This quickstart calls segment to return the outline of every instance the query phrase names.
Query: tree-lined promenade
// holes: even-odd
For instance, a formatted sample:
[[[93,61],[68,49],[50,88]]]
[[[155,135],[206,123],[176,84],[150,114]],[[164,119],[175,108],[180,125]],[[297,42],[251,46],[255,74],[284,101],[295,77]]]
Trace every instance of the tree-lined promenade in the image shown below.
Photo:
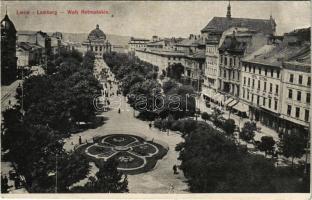
[[[31,76],[24,81],[23,85],[17,89],[17,105],[3,113],[2,149],[6,151],[5,158],[16,164],[18,173],[24,175],[26,179],[26,187],[29,192],[128,192],[128,178],[117,170],[118,163],[113,160],[109,160],[98,166],[99,170],[94,177],[89,177],[90,168],[89,161],[83,156],[77,153],[64,150],[64,142],[74,134],[84,134],[78,125],[83,122],[104,131],[85,138],[93,138],[99,134],[109,134],[110,129],[106,132],[105,125],[116,128],[115,120],[123,120],[117,129],[128,130],[142,126],[145,122],[139,120],[147,121],[145,137],[152,139],[166,136],[170,147],[168,151],[169,160],[159,163],[165,163],[152,172],[159,176],[163,172],[167,176],[160,178],[162,182],[154,183],[166,184],[173,180],[181,189],[185,183],[177,179],[175,174],[167,181],[168,169],[182,170],[181,176],[187,179],[188,191],[193,192],[307,192],[309,185],[308,175],[304,174],[304,165],[295,165],[284,167],[275,166],[277,148],[282,155],[292,158],[303,156],[306,140],[300,133],[294,132],[283,137],[280,142],[274,140],[270,137],[262,137],[261,141],[257,142],[253,139],[258,126],[253,122],[246,122],[241,130],[238,130],[234,120],[224,118],[221,110],[214,108],[211,115],[196,109],[196,92],[192,86],[183,84],[178,80],[182,77],[173,70],[160,80],[158,76],[158,67],[152,65],[127,54],[112,53],[104,55],[104,59],[117,81],[118,85],[113,85],[118,97],[120,92],[127,97],[127,103],[136,111],[135,115],[114,110],[101,114],[110,116],[110,123],[101,124],[96,116],[97,111],[93,104],[94,98],[101,94],[102,86],[99,80],[95,79],[94,70],[95,57],[93,53],[87,52],[84,57],[76,51],[64,51],[53,63],[49,63],[45,75]],[[265,152],[265,156],[253,153],[238,140],[253,144],[257,150]],[[88,177],[87,184],[73,187],[74,184]],[[144,180],[137,177],[142,175],[133,176],[131,180]],[[164,132],[161,136],[152,134]],[[127,123],[128,118],[131,123]]]
[[[63,51],[57,59],[52,63],[48,63],[46,70],[46,74],[38,76],[31,76],[24,81],[23,85],[17,89],[17,96],[18,104],[3,113],[2,149],[9,152],[4,157],[17,165],[17,173],[23,175],[26,180],[26,187],[29,192],[58,192],[85,191],[85,188],[75,188],[68,190],[71,185],[86,177],[90,169],[89,162],[81,155],[70,152],[66,152],[63,148],[63,144],[62,140],[67,137],[72,133],[76,131],[80,122],[89,123],[97,125],[96,111],[93,105],[93,100],[96,95],[100,94],[101,86],[99,82],[93,75],[95,57],[93,53],[87,52],[84,57],[77,51]],[[115,184],[120,181],[122,175],[110,168],[116,168],[116,164],[108,163],[100,169],[98,176],[98,181],[93,181],[92,185],[89,184],[85,186],[92,192],[127,192],[127,182],[121,182],[119,186]],[[103,177],[100,173],[108,173],[106,176],[110,176],[115,177],[112,179]]]
[[[254,140],[255,132],[257,129],[255,122],[247,122],[239,133],[239,136],[235,134],[236,125],[234,120],[230,119],[223,119],[221,110],[217,109],[211,114],[195,111],[195,101],[193,110],[182,110],[176,111],[161,109],[155,111],[135,109],[140,110],[138,117],[144,120],[152,120],[155,126],[161,130],[170,131],[178,131],[185,141],[178,145],[175,149],[181,153],[179,158],[182,162],[180,167],[188,180],[189,188],[191,192],[296,192],[303,192],[308,191],[309,184],[308,175],[304,174],[304,165],[291,166],[287,167],[276,167],[275,163],[276,145],[272,137],[264,136],[259,143]],[[149,98],[154,98],[152,91],[156,91],[158,96],[161,95],[165,98],[173,95],[184,94],[193,94],[194,90],[191,86],[179,84],[179,74],[175,75],[173,70],[168,74],[166,80],[160,85],[155,72],[155,66],[132,57],[125,54],[110,54],[103,56],[111,70],[122,83],[122,90],[124,95],[129,97],[128,101],[131,105],[135,105],[135,99],[131,99],[131,94],[140,95],[145,95]],[[285,137],[278,143],[279,153],[287,157],[300,157],[303,155],[306,142],[306,138],[295,137],[299,134],[294,132]],[[272,155],[269,158],[264,156],[251,153],[248,149],[237,140],[237,137],[248,143],[253,143],[257,150],[263,151],[267,155]],[[200,114],[204,121],[197,121]],[[293,142],[286,138],[294,138]]]

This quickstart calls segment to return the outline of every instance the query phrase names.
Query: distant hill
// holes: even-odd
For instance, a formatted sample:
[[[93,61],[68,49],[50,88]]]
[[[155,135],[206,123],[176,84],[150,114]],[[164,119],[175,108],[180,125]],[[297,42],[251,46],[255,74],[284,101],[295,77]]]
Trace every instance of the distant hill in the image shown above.
[[[129,39],[130,41],[130,36],[123,36],[110,34],[106,34],[107,38],[113,46],[114,45],[119,45],[125,47],[127,47],[128,43]],[[62,33],[63,37],[65,41],[79,42],[80,43],[86,40],[88,36],[88,33]],[[36,32],[34,31],[19,31],[22,32]],[[53,34],[49,32],[48,32],[49,35]]]
[[[126,47],[128,44],[129,39],[130,41],[130,36],[122,36],[110,34],[106,34],[107,38],[107,40],[109,40],[112,45],[118,45]],[[86,40],[88,36],[88,33],[62,33],[65,41],[80,42],[80,43]]]

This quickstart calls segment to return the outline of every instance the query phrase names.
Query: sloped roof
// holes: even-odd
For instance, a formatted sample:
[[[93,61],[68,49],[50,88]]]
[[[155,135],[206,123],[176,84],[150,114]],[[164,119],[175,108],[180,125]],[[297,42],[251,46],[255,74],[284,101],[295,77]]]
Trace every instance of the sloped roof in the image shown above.
[[[255,52],[253,56],[249,56],[242,60],[248,62],[255,63],[272,66],[281,67],[283,62],[286,61],[293,59],[297,56],[305,54],[305,52],[309,51],[310,47],[309,44],[305,45],[287,45],[283,44],[279,45],[270,45],[271,47],[267,50],[269,51],[264,51],[260,49],[257,51],[263,51],[262,55],[261,53],[257,54],[257,56]],[[262,48],[266,48],[268,47],[264,47]]]
[[[132,37],[131,36],[130,41],[151,41],[149,39],[141,38],[136,38]]]
[[[202,38],[193,38],[189,39],[191,38],[187,38],[185,39],[184,39],[177,43],[176,46],[193,46],[204,45],[205,43],[204,44],[204,39]]]
[[[235,18],[219,17],[215,17],[200,31],[203,32],[213,31],[216,32],[222,32],[232,27],[244,27],[267,34],[272,34],[274,31],[274,26],[275,22],[270,20],[271,19],[259,19],[239,18]]]
[[[219,50],[224,51],[229,51],[243,53],[245,50],[247,46],[247,42],[238,40],[235,36],[229,35],[230,36],[226,36],[225,40],[224,40],[219,49]]]

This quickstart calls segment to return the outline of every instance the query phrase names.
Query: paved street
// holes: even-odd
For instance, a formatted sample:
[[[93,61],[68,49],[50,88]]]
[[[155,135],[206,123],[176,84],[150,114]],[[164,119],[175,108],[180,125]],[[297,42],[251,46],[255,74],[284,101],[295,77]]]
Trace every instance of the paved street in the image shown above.
[[[70,138],[66,138],[64,148],[69,151],[74,149],[74,145],[78,144],[78,139],[80,135],[83,141],[87,140],[91,141],[94,136],[102,136],[110,134],[117,134],[117,133],[138,135],[148,140],[153,140],[170,148],[167,154],[163,159],[159,160],[153,170],[149,171],[149,172],[136,175],[128,175],[129,189],[131,193],[166,193],[171,192],[183,193],[187,192],[187,184],[183,181],[186,181],[181,170],[178,175],[174,175],[172,168],[174,164],[179,165],[180,163],[177,159],[179,153],[174,150],[176,145],[182,141],[182,137],[175,133],[171,132],[168,137],[167,133],[159,131],[158,129],[153,128],[149,129],[148,122],[141,121],[133,116],[133,109],[129,107],[125,100],[125,98],[121,96],[116,97],[116,86],[113,87],[112,91],[115,95],[110,99],[115,99],[116,104],[111,100],[111,106],[121,104],[121,113],[119,114],[117,108],[103,113],[103,116],[107,118],[105,124],[95,129],[91,129],[77,134],[73,134]],[[96,64],[97,68],[101,65],[106,68],[105,63],[97,59]],[[173,185],[173,190],[169,191],[170,185]]]
[[[257,127],[259,127],[261,128],[261,132],[256,132],[255,139],[256,140],[260,141],[262,136],[271,136],[275,139],[274,140],[278,141],[279,139],[278,133],[274,130],[263,125],[259,122],[257,122]],[[201,111],[202,112],[206,112],[210,114],[212,113],[212,109],[207,107],[205,104],[205,100],[201,97],[197,99],[197,106]],[[250,121],[248,118],[241,118],[238,116],[232,113],[230,115],[231,120],[232,119],[234,120],[236,125],[239,125],[240,129],[242,128],[245,122]],[[226,120],[227,119],[229,118],[229,111],[225,110],[223,110],[224,113],[223,116]]]

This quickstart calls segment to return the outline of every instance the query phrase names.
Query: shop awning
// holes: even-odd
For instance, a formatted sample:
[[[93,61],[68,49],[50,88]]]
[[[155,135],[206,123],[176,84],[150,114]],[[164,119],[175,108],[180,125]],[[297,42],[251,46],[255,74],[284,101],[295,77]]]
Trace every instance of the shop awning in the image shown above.
[[[239,102],[232,108],[234,109],[241,112],[246,112],[246,114],[249,110],[249,107],[246,105],[240,102]]]
[[[233,101],[235,100],[233,98],[229,98],[223,103],[226,105],[227,105]]]
[[[226,106],[231,107],[235,106],[238,102],[239,101],[235,100],[231,102]]]

